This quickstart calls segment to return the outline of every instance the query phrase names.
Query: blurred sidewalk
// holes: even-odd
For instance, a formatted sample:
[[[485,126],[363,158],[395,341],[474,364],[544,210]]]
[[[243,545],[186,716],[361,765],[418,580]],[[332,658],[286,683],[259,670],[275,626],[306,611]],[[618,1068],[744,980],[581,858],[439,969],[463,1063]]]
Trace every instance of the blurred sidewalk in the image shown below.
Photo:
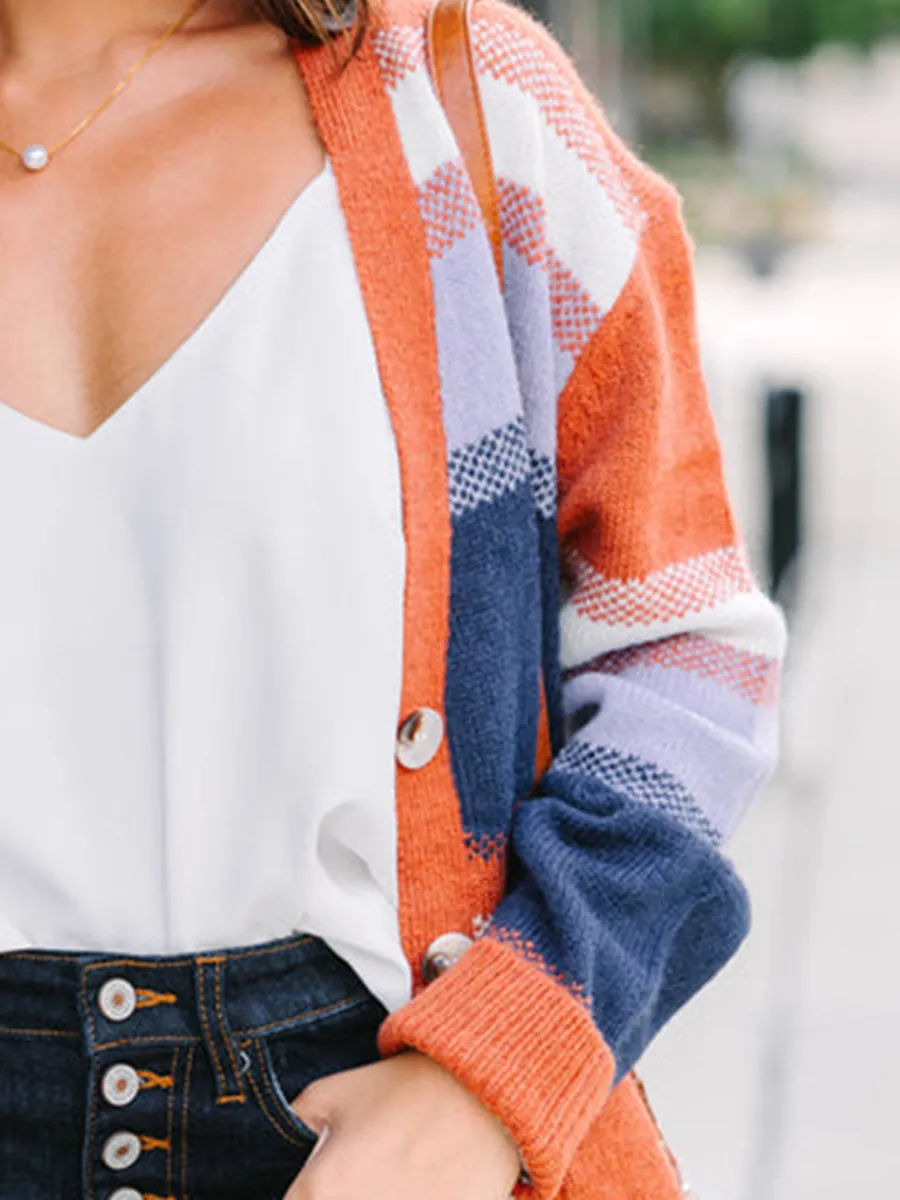
[[[733,854],[754,898],[755,930],[734,963],[664,1031],[641,1065],[651,1099],[697,1200],[891,1200],[900,1194],[900,793],[891,753],[900,735],[900,653],[890,619],[900,608],[900,330],[897,319],[900,243],[857,236],[851,237],[795,252],[775,280],[758,282],[727,256],[701,255],[699,304],[708,371],[735,501],[751,546],[758,554],[761,535],[762,390],[765,379],[806,387],[809,501],[805,563],[785,691],[784,759],[779,775],[734,841]],[[848,194],[843,205],[853,216],[855,198]]]

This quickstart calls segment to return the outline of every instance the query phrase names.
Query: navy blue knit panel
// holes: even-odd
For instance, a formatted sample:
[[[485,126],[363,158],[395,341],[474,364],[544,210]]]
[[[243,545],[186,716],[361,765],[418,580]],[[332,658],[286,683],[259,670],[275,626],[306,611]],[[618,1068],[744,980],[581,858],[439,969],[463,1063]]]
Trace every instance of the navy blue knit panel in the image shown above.
[[[616,1059],[618,1079],[630,1070],[662,1025],[731,959],[749,930],[749,896],[730,863],[709,844],[658,810],[619,795],[603,783],[553,768],[546,774],[540,795],[520,806],[515,817],[510,864],[510,890],[497,912],[489,935],[526,944],[541,955],[548,968],[589,1004],[594,1020]]]
[[[541,558],[542,628],[543,642],[543,664],[551,743],[554,756],[562,749],[564,738],[564,728],[562,704],[562,677],[560,667],[560,643],[559,620],[560,597],[558,536],[556,517],[539,515],[537,519]]]
[[[506,839],[514,803],[532,790],[537,731],[541,633],[540,556],[538,550],[538,533],[530,484],[527,476],[520,485],[487,503],[454,515],[451,554],[451,623],[447,665],[446,706],[449,746],[464,828],[474,849],[487,853]]]

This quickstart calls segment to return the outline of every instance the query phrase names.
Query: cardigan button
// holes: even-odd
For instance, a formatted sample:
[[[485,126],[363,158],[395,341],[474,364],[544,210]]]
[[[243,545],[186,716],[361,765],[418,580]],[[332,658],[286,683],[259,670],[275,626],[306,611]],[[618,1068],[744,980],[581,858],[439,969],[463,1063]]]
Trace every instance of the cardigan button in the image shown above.
[[[423,707],[412,713],[402,724],[398,733],[396,753],[400,764],[409,770],[417,770],[427,765],[437,754],[443,741],[444,733],[444,722],[441,714],[431,708]]]
[[[425,982],[430,983],[455,965],[473,945],[473,939],[461,933],[451,932],[438,937],[428,948],[423,959],[422,969]]]

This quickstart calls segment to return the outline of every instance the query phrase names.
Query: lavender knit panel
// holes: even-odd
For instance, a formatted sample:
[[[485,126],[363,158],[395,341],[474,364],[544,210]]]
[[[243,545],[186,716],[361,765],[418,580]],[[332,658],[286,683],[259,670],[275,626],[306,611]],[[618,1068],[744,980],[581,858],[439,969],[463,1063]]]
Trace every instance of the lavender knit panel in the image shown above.
[[[603,783],[616,794],[662,813],[682,827],[715,846],[722,840],[722,832],[711,820],[689,788],[675,775],[663,769],[641,752],[632,753],[604,742],[596,744],[579,737],[571,740],[556,759],[554,769],[572,771],[584,777],[591,777]]]
[[[552,325],[548,276],[540,265],[529,261],[507,245],[504,249],[504,272],[507,318],[515,356],[520,391],[530,443],[537,455],[553,464],[556,458],[556,381],[553,361],[546,351],[552,343]]]
[[[537,265],[526,261],[520,254],[506,246],[504,254],[504,270],[507,317],[518,375],[518,383],[531,459],[532,483],[537,509],[543,518],[555,519],[557,496],[556,447],[556,382],[553,359],[547,353],[552,337],[549,289],[546,273]]]
[[[569,379],[581,352],[599,327],[605,313],[562,261],[551,243],[544,198],[531,188],[502,177],[498,181],[501,222],[505,244],[505,266],[507,274],[507,301],[517,354],[527,373],[539,387],[541,414],[534,446],[554,458],[556,401]],[[538,330],[542,335],[539,350],[533,351],[529,345]],[[526,408],[531,399],[526,390]],[[533,369],[539,360],[539,372]]]
[[[531,485],[536,508],[541,562],[541,595],[543,638],[543,675],[552,748],[556,754],[564,742],[564,721],[560,672],[559,613],[560,591],[557,522],[557,418],[558,368],[551,349],[554,345],[549,276],[542,264],[542,256],[519,236],[504,242],[504,277],[507,320],[515,356],[531,463]],[[504,215],[505,233],[516,230],[512,221]],[[544,237],[543,224],[534,237]],[[506,193],[501,186],[501,204]]]
[[[528,443],[517,368],[487,236],[481,226],[460,231],[458,221],[454,236],[433,245],[432,262],[452,519],[451,568],[451,621],[445,702],[451,759],[469,851],[487,858],[503,849],[514,804],[531,791],[538,716],[538,685],[543,644],[542,554],[536,506],[535,468],[542,464]],[[545,495],[548,489],[546,467],[540,478]]]
[[[472,446],[486,435],[523,417],[515,362],[490,247],[484,227],[479,223],[468,228],[440,226],[440,238],[428,224],[436,219],[437,205],[434,190],[420,189],[420,206],[425,217],[432,257],[440,371],[444,405],[444,424],[450,454]],[[454,194],[465,185],[452,175]]]
[[[633,668],[618,678],[628,681],[636,687],[679,706],[749,742],[757,742],[761,726],[771,709],[764,708],[752,700],[728,689],[719,682],[686,670],[650,664]],[[581,671],[567,675],[563,687],[567,714],[591,702],[597,688],[596,675],[609,677],[609,673],[595,667],[589,671]]]
[[[687,825],[700,832],[701,826],[697,819],[687,819],[691,807],[713,833],[713,842],[727,840],[770,770],[771,764],[752,742],[723,732],[721,726],[629,680],[596,673],[577,680],[579,696],[571,694],[576,685],[566,685],[566,705],[597,705],[597,712],[564,749],[561,759],[577,761],[580,769],[615,788],[620,787],[635,800],[658,804],[662,795],[671,796],[673,806],[684,810]],[[657,782],[642,791],[638,777],[622,773],[621,762],[642,763]],[[623,786],[627,776],[632,785]],[[668,780],[664,788],[659,780]]]

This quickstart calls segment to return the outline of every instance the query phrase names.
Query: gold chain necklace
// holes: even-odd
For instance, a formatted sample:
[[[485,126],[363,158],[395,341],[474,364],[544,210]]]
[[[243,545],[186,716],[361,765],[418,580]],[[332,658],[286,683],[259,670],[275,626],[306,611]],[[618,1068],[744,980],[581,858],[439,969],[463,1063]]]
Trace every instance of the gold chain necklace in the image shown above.
[[[39,172],[46,168],[56,154],[67,146],[91,126],[96,120],[125,90],[137,74],[167,41],[186,25],[207,0],[192,0],[190,7],[156,40],[103,101],[68,134],[60,141],[49,147],[39,143],[30,144],[23,152],[0,139],[0,149],[16,157],[29,172]]]

